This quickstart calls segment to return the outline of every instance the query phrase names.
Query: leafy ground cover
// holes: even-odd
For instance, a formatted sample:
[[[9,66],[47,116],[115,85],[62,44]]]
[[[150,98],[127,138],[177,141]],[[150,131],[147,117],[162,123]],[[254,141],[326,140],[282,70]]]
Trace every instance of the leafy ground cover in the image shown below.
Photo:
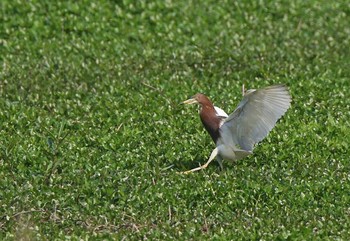
[[[350,5],[348,1],[201,1],[43,1],[18,1],[2,0],[0,4],[0,212],[0,239],[148,239],[152,240],[255,239],[346,239],[350,234],[350,165],[349,161],[350,75]],[[198,92],[206,93],[219,106],[232,112],[241,98],[242,83],[251,89],[278,83],[288,84],[293,98],[292,107],[271,133],[255,150],[254,155],[235,163],[226,163],[223,172],[214,162],[206,170],[189,175],[178,175],[178,171],[190,169],[205,161],[214,146],[198,119],[196,107],[185,107],[178,103]]]

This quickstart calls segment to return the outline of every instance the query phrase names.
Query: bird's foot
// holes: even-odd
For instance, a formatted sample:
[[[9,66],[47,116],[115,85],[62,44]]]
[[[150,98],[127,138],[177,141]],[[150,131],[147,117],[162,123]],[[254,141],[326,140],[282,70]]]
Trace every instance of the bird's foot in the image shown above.
[[[184,172],[178,172],[181,174],[187,174],[201,170],[207,168],[207,167],[209,163],[205,163],[204,165],[200,166]]]
[[[179,172],[182,174],[186,174],[201,170],[206,168],[215,157],[217,156],[218,150],[216,147],[212,152],[209,159],[205,164],[200,166],[196,168],[194,168],[190,170],[183,172]]]
[[[196,168],[194,168],[190,170],[182,172],[178,172],[181,174],[187,174],[197,171],[204,169],[208,166],[209,163],[207,163],[205,164],[200,166]]]

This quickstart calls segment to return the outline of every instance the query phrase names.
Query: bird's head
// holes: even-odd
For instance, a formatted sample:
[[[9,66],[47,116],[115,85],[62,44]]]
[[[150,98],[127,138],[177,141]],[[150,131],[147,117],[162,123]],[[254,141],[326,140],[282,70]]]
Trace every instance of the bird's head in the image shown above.
[[[197,93],[197,94],[193,96],[189,99],[183,102],[183,104],[194,104],[207,105],[209,102],[211,105],[210,99],[209,101],[208,97],[203,94],[199,93]]]

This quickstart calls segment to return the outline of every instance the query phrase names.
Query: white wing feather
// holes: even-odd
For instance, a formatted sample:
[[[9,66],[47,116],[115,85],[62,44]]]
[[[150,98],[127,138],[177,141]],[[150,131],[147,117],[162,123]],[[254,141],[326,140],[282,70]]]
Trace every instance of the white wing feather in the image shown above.
[[[214,106],[216,113],[217,116],[223,118],[227,118],[228,116],[226,112],[220,108],[215,106]]]
[[[214,108],[216,112],[216,116],[217,116],[221,119],[220,123],[220,127],[224,124],[224,120],[228,117],[227,113],[225,111],[218,107],[214,106]]]
[[[291,98],[285,85],[274,85],[262,89],[249,91],[245,95],[243,99],[239,104],[235,111],[226,118],[221,128],[220,129],[230,130],[232,135],[233,143],[239,145],[243,150],[252,151],[255,144],[259,142],[265,138],[275,125],[279,118],[281,118],[290,106]]]

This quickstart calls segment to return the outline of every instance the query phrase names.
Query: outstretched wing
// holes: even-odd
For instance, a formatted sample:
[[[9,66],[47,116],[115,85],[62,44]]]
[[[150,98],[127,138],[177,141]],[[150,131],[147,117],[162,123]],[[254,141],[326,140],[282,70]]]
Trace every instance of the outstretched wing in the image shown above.
[[[255,144],[259,142],[265,138],[275,125],[279,118],[281,118],[290,106],[291,97],[286,86],[284,85],[274,85],[261,89],[247,91],[243,99],[239,104],[235,111],[224,121],[222,128],[229,129],[231,132],[234,143],[239,145],[243,150],[252,151]]]

